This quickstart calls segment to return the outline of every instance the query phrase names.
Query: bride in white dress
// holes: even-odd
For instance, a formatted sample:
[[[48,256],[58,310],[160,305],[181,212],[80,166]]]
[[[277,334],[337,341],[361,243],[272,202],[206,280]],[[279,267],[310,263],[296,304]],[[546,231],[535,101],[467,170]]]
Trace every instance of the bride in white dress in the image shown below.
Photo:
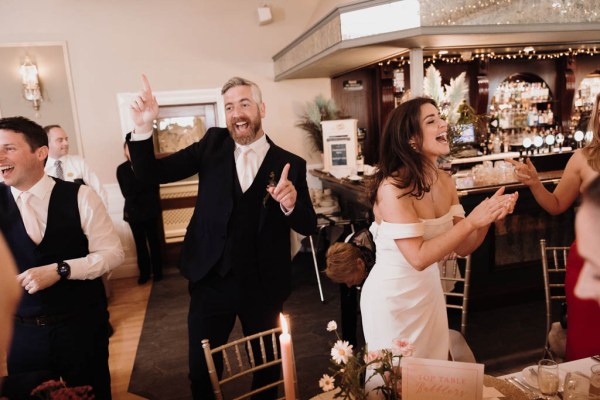
[[[415,98],[402,104],[392,112],[381,139],[379,168],[374,178],[371,197],[374,208],[375,221],[370,228],[376,244],[376,263],[362,288],[361,301],[362,323],[368,350],[390,348],[394,338],[405,338],[413,343],[415,357],[448,360],[449,337],[447,315],[437,262],[452,252],[462,255],[468,255],[481,244],[491,223],[504,217],[513,210],[518,194],[504,195],[501,187],[492,197],[481,202],[466,218],[451,176],[436,167],[438,157],[449,153],[447,124],[440,116],[435,102],[428,98]]]

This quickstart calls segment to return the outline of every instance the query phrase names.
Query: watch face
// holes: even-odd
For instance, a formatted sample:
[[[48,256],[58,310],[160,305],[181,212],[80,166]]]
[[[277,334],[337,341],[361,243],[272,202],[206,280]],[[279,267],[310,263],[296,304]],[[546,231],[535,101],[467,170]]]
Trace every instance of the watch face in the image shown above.
[[[70,266],[66,263],[60,263],[58,267],[58,271],[59,275],[63,278],[67,278],[70,274]]]

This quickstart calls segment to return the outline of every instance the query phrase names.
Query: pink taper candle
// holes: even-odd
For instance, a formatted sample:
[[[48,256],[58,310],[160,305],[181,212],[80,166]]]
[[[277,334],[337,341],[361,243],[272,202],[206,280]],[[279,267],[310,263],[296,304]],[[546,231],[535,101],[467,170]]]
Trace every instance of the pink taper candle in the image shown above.
[[[285,394],[285,400],[295,400],[295,388],[294,365],[291,336],[288,327],[286,318],[280,313],[280,318],[282,329],[282,333],[280,336],[280,350],[281,354],[283,375]]]

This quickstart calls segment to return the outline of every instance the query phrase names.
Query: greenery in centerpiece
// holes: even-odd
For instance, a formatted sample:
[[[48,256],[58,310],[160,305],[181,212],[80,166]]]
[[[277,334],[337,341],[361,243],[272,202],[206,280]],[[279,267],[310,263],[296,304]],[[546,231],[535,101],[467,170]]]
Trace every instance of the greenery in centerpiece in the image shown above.
[[[365,385],[374,387],[370,390],[378,391],[385,400],[396,400],[401,399],[401,378],[400,361],[402,357],[412,356],[414,349],[411,343],[404,339],[396,339],[391,343],[392,348],[373,351],[361,350],[354,354],[353,346],[341,339],[337,331],[337,325],[335,321],[330,321],[327,326],[327,330],[335,333],[337,339],[331,350],[331,359],[332,365],[330,369],[331,375],[325,373],[318,383],[324,392],[338,389],[333,398],[360,400],[366,400],[369,392],[365,389]],[[378,386],[368,385],[371,380]]]
[[[306,132],[311,143],[314,149],[322,153],[323,151],[323,137],[321,121],[342,119],[343,118],[333,99],[326,100],[323,95],[319,95],[311,102],[307,102],[303,113],[300,117],[300,120],[296,122],[295,126],[301,128]]]

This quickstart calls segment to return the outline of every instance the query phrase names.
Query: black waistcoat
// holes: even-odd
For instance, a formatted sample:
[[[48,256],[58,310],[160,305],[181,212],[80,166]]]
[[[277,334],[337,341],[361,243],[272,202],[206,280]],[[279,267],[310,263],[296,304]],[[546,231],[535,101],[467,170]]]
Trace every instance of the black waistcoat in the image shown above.
[[[55,179],[56,183],[52,191],[49,204],[47,226],[42,242],[37,245],[27,235],[20,213],[8,186],[0,182],[0,228],[12,252],[20,273],[30,268],[82,257],[89,254],[88,241],[81,227],[77,196],[79,185]],[[24,291],[17,312],[19,316],[29,316],[66,314],[79,312],[93,305],[106,306],[105,294],[101,278],[91,280],[72,280],[60,281],[50,287],[31,295]]]
[[[259,237],[259,222],[265,196],[268,177],[267,169],[261,165],[254,180],[246,192],[242,192],[235,168],[233,168],[234,177],[232,190],[234,202],[232,214],[228,224],[228,233],[224,251],[218,271],[222,277],[231,269],[237,278],[258,274],[257,241]]]

